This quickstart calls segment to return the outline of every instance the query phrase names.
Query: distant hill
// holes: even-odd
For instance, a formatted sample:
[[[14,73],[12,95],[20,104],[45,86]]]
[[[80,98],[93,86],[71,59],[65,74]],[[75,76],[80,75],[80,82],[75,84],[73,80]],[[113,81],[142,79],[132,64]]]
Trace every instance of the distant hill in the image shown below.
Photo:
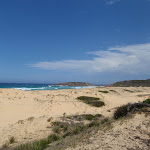
[[[52,85],[57,85],[70,86],[95,86],[93,85],[88,83],[80,82],[67,82],[65,83],[54,84]]]
[[[146,79],[148,80],[133,80],[125,81],[117,82],[113,84],[112,84],[108,86],[115,87],[140,87],[138,86],[146,87],[150,87],[150,79]]]

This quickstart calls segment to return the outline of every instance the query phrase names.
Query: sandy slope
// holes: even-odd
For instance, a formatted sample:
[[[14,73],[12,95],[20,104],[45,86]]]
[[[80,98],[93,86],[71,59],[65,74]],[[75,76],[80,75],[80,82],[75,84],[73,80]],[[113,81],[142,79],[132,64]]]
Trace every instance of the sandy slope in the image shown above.
[[[150,113],[144,114],[146,113],[141,113],[143,114],[137,114],[129,118],[117,121],[118,122],[113,123],[112,127],[104,132],[104,131],[97,128],[88,134],[85,134],[80,137],[80,141],[76,140],[75,139],[71,141],[71,140],[61,146],[61,149],[70,150],[150,150]],[[47,150],[50,150],[50,148],[47,148]]]
[[[68,115],[90,113],[95,114],[100,113],[106,116],[111,116],[115,107],[125,104],[129,102],[136,102],[144,100],[150,96],[150,88],[143,87],[135,88],[126,88],[104,87],[106,88],[84,89],[77,90],[73,89],[66,90],[44,91],[25,91],[10,89],[1,89],[0,92],[0,136],[1,134],[0,141],[0,147],[8,141],[10,137],[14,136],[16,140],[15,145],[22,143],[24,143],[46,137],[48,135],[51,133],[50,122],[47,121],[48,118],[53,117],[53,120],[61,116],[65,113]],[[105,102],[106,106],[99,108],[92,107],[75,99],[79,96],[89,96],[98,97]],[[115,93],[111,91],[107,94],[99,92],[99,90],[106,90],[108,91],[112,89],[116,91]],[[134,92],[125,91],[124,89],[128,89],[134,91]]]

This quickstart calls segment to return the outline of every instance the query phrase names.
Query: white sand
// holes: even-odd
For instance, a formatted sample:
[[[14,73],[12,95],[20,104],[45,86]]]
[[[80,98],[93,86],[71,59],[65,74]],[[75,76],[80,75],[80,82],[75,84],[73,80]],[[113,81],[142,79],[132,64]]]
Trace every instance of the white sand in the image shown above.
[[[0,89],[0,136],[1,134],[0,141],[0,147],[8,141],[10,137],[15,137],[16,141],[15,145],[22,143],[30,142],[39,139],[46,137],[51,133],[50,122],[47,121],[48,118],[53,117],[53,121],[54,120],[59,117],[63,116],[64,112],[68,115],[81,114],[95,114],[99,113],[105,116],[112,116],[114,108],[119,106],[123,104],[132,103],[145,100],[146,98],[150,97],[150,88],[143,87],[133,88],[123,88],[107,87],[102,88],[88,89],[72,89],[66,90],[44,91],[24,91],[12,89]],[[98,97],[105,102],[106,105],[100,108],[93,107],[88,105],[75,99],[79,96],[87,96]],[[110,92],[107,94],[99,92],[99,90],[105,90],[109,91],[111,89],[117,92]],[[125,89],[131,90],[135,92],[130,92],[123,90]],[[140,97],[137,95],[141,95]]]

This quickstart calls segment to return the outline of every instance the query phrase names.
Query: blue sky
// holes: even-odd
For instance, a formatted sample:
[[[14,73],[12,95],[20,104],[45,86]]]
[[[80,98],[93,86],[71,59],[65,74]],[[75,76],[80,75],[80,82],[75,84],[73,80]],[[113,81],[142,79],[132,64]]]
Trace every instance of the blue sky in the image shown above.
[[[122,80],[137,79],[145,79],[150,78],[150,1],[148,0],[43,0],[1,0],[0,3],[0,82],[20,82],[43,83],[50,83],[76,81],[88,82],[96,84],[107,84]]]

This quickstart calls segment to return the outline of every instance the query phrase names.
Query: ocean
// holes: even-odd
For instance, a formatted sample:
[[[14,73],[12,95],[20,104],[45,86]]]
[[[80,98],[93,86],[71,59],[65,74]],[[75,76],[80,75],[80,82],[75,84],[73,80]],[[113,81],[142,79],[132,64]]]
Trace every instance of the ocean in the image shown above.
[[[2,88],[17,89],[24,90],[24,91],[39,90],[51,90],[66,89],[76,89],[91,88],[95,88],[92,86],[63,86],[59,85],[45,84],[39,84],[23,83],[0,83],[0,89]]]

